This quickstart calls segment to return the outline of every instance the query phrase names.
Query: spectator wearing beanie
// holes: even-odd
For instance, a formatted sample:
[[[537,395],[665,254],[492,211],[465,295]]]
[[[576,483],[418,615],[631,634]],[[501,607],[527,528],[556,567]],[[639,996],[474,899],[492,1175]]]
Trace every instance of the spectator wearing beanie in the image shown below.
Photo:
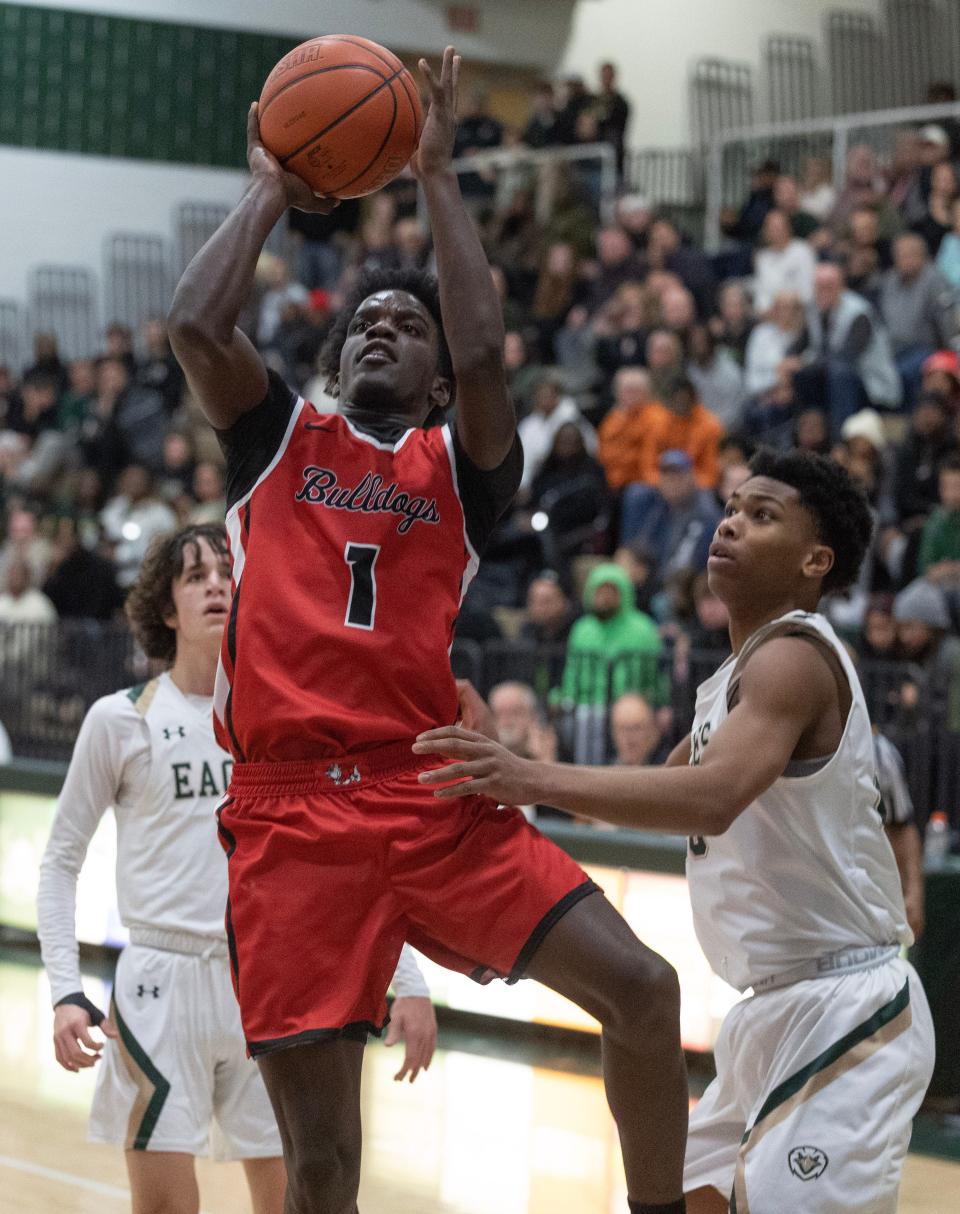
[[[889,442],[886,435],[881,415],[873,409],[864,409],[848,418],[841,428],[841,438],[850,460],[855,464],[859,462],[869,465],[872,472],[871,502],[877,513],[880,524],[885,525],[896,522],[896,512],[892,492],[893,469]]]

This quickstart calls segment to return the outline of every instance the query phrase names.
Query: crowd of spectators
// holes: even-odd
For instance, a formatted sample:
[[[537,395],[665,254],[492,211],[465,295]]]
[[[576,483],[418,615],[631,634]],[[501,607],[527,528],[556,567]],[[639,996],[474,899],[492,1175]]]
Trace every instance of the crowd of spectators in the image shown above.
[[[698,651],[725,652],[724,610],[705,584],[707,549],[725,500],[745,478],[750,454],[759,443],[821,451],[844,463],[869,495],[877,525],[873,548],[858,585],[824,604],[829,616],[866,661],[903,661],[906,673],[893,694],[905,712],[960,703],[960,188],[949,130],[930,124],[901,134],[889,164],[864,145],[851,148],[845,180],[832,183],[827,165],[813,158],[798,180],[772,161],[757,166],[741,208],[723,215],[724,248],[710,256],[643,196],[622,188],[613,215],[601,222],[589,174],[568,163],[555,166],[549,214],[534,205],[534,183],[515,172],[513,194],[499,207],[482,171],[466,184],[505,312],[505,361],[527,459],[519,497],[496,531],[465,606],[458,636],[480,643],[503,639],[547,647],[554,656],[537,669],[538,702],[565,706],[579,722],[572,751],[600,762],[608,755],[605,709],[612,698],[639,694],[647,704],[658,747],[675,729],[669,675],[685,678]],[[137,333],[113,323],[89,357],[63,363],[55,334],[36,334],[32,363],[17,379],[0,367],[0,481],[4,536],[0,551],[0,621],[114,617],[151,538],[181,521],[223,517],[224,483],[219,446],[190,399],[158,318]],[[417,217],[415,192],[403,181],[398,187],[325,216],[291,215],[287,258],[264,254],[243,323],[268,362],[321,408],[333,408],[316,360],[332,315],[359,272],[368,267],[432,267],[430,236]],[[580,79],[537,89],[524,130],[511,131],[491,115],[484,95],[471,96],[457,136],[459,155],[519,142],[535,148],[606,140],[622,158],[629,111],[608,63],[593,94]]]

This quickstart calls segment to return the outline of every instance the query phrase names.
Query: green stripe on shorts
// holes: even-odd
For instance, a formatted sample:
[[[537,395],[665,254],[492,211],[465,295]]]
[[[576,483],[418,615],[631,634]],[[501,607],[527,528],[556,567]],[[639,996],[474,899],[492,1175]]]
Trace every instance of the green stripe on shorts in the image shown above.
[[[154,1089],[132,1141],[131,1150],[146,1150],[170,1090],[170,1083],[157,1068],[135,1037],[124,1020],[115,1001],[113,1005],[113,1013],[122,1042],[133,1061],[152,1085]]]

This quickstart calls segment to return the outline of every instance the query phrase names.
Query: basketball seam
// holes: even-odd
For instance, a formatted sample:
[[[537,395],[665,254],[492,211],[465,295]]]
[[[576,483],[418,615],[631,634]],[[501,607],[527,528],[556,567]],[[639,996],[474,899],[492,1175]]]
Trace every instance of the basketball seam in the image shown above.
[[[399,107],[395,93],[391,86],[390,92],[394,105],[394,110],[389,127],[376,153],[366,166],[352,178],[346,182],[337,184],[333,189],[338,190],[344,190],[369,173],[383,153],[395,127]]]
[[[418,144],[422,128],[423,116],[419,115],[408,85],[408,79],[412,83],[410,72],[405,67],[399,57],[394,55],[393,58],[400,62],[404,70],[400,78],[408,103],[411,109],[411,114],[414,124],[415,139]],[[390,61],[373,48],[375,44],[367,45],[366,41],[361,41],[348,35],[337,35],[329,38],[366,50],[380,62],[392,69]]]
[[[347,63],[345,64],[335,64],[327,67],[317,68],[298,76],[279,87],[259,109],[259,115],[261,119],[269,108],[278,97],[304,80],[320,74],[326,74],[344,69],[358,69],[367,71],[374,75],[382,81],[386,79],[383,73],[374,65],[367,63]]]
[[[394,71],[393,64],[377,52],[380,50],[385,50],[387,48],[380,48],[377,44],[353,37],[346,35],[321,35],[308,40],[287,54],[292,54],[296,51],[317,42],[337,42],[349,45],[365,51],[374,57],[378,62],[383,64],[392,71]],[[289,85],[284,85],[271,97],[264,107],[265,110],[280,92],[284,91]],[[333,66],[358,67],[363,66],[368,68],[372,65],[366,64],[333,65]],[[392,57],[403,66],[401,60],[396,56]],[[305,77],[297,77],[298,80]],[[291,85],[295,83],[297,81],[292,81]],[[392,55],[392,51],[387,53]]]
[[[374,49],[376,44],[347,35],[328,35],[326,40],[342,42],[366,51],[392,71],[395,71],[393,64],[385,56],[380,54],[378,49]],[[402,61],[391,52],[387,52],[403,67]]]
[[[381,78],[381,82],[377,87],[357,101],[330,123],[297,148],[279,159],[279,163],[284,167],[292,160],[304,152],[348,117],[354,113],[385,88],[388,88],[401,72],[397,71],[391,78]],[[345,67],[355,67],[363,65],[341,65]],[[300,80],[308,78],[304,75]],[[329,71],[338,69],[323,69]],[[394,96],[391,88],[391,96]]]

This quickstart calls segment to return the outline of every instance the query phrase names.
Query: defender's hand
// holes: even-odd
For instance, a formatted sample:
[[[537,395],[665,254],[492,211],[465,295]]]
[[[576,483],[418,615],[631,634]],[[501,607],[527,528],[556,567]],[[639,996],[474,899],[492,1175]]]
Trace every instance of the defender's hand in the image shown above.
[[[437,1020],[432,1003],[428,997],[407,996],[396,998],[391,1008],[391,1018],[385,1045],[389,1048],[401,1040],[405,1041],[405,1054],[402,1067],[394,1076],[395,1081],[402,1081],[409,1073],[409,1081],[413,1083],[421,1070],[428,1070],[435,1050],[437,1038]]]
[[[91,1020],[89,1013],[82,1008],[72,1004],[64,1004],[55,1008],[54,1029],[53,1035],[56,1059],[64,1069],[73,1072],[94,1066],[101,1056],[101,1052],[104,1043],[90,1036]],[[117,1030],[109,1019],[103,1019],[98,1028],[107,1037],[115,1039],[118,1035]]]
[[[418,179],[446,172],[452,159],[456,130],[456,114],[457,92],[461,58],[451,46],[444,51],[439,81],[426,59],[419,60],[419,68],[429,88],[430,105],[418,148],[411,160],[411,169]]]
[[[482,793],[504,805],[522,805],[536,802],[538,794],[534,777],[536,763],[515,756],[501,745],[480,734],[456,727],[445,727],[420,734],[413,746],[414,752],[420,754],[436,754],[458,761],[418,775],[419,783],[427,785],[450,785],[435,790],[435,797],[446,798]]]
[[[247,125],[247,160],[253,178],[268,181],[281,194],[286,206],[309,212],[328,214],[339,204],[339,199],[322,196],[314,193],[310,186],[301,178],[284,170],[277,159],[266,148],[260,139],[258,102],[252,102],[248,112]]]

